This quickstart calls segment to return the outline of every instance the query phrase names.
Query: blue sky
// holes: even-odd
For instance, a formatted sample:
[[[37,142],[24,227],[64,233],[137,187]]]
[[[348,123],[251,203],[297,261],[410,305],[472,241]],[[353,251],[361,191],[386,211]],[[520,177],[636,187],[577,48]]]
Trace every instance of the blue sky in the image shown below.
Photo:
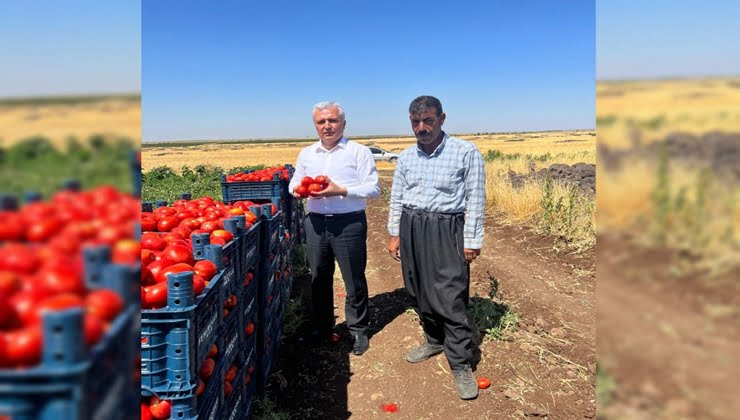
[[[141,9],[139,1],[107,1],[83,0],[66,1],[50,0],[0,0],[0,91],[0,97],[123,92],[128,93],[139,92],[141,84]]]
[[[715,0],[711,1],[693,0],[652,0],[648,1],[626,0],[598,1],[597,6],[597,76],[598,80],[617,79],[712,76],[740,76],[740,50],[737,46],[740,35],[738,20],[740,13],[740,2],[733,0]]]
[[[366,2],[328,0],[323,2],[287,1],[277,2],[231,1],[155,0],[142,5],[142,62],[143,140],[259,138],[316,136],[311,121],[311,105],[324,99],[342,102],[347,114],[347,135],[411,134],[407,110],[410,100],[425,93],[439,97],[447,114],[447,132],[510,131],[585,128],[594,128],[595,38],[594,1],[530,2],[467,1],[454,6],[448,1],[404,2],[385,0]]]

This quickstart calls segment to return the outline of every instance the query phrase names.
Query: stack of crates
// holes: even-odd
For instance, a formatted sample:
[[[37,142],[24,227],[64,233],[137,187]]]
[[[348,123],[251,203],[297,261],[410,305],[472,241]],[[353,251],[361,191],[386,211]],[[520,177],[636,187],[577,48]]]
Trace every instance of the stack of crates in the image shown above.
[[[245,301],[243,297],[244,261],[245,243],[248,232],[244,232],[245,221],[243,215],[224,220],[224,227],[234,235],[234,239],[224,246],[209,245],[209,234],[196,234],[191,237],[195,260],[209,259],[217,265],[218,273],[199,296],[193,297],[192,284],[193,272],[172,274],[168,276],[168,302],[166,308],[141,310],[141,395],[146,397],[154,395],[172,404],[172,418],[183,419],[220,419],[233,410],[232,400],[225,395],[224,379],[231,365],[245,366],[249,354],[255,350],[244,337]],[[198,372],[213,345],[217,347],[216,364],[214,371],[201,395],[196,397],[199,379]],[[227,312],[224,308],[225,301],[234,295],[237,300],[236,306]],[[151,203],[142,203],[143,211],[151,211]],[[241,391],[244,387],[236,386],[229,397]],[[158,201],[157,206],[166,205],[164,201]],[[189,199],[189,194],[182,194],[182,198]]]
[[[103,338],[89,352],[85,343],[83,321],[84,313],[82,308],[44,314],[42,323],[43,339],[42,361],[39,365],[24,369],[0,369],[0,416],[12,419],[34,419],[47,420],[101,418],[125,420],[136,408],[135,394],[130,393],[135,387],[132,370],[136,357],[135,329],[140,305],[132,292],[131,285],[138,282],[139,272],[132,267],[110,263],[108,247],[86,249],[84,254],[86,283],[90,289],[107,288],[117,291],[127,304],[124,309],[113,322]]]

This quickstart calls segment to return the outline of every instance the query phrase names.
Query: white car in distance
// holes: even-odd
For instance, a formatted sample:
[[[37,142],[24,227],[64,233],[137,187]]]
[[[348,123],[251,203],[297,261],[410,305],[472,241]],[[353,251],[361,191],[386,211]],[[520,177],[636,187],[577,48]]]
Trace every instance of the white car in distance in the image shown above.
[[[395,162],[398,158],[399,155],[396,153],[389,152],[378,147],[372,146],[368,146],[373,156],[375,161],[384,161]]]

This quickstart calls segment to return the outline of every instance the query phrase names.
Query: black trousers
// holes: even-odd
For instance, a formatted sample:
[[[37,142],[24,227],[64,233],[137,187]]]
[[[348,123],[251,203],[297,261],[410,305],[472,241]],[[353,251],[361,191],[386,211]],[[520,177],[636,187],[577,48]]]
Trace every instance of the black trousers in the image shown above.
[[[306,216],[304,227],[306,238],[307,257],[312,279],[312,319],[314,328],[326,334],[335,326],[333,278],[335,270],[335,258],[339,266],[346,289],[346,322],[351,334],[366,333],[369,323],[368,298],[368,290],[365,272],[367,261],[367,221],[365,211],[327,216],[310,213]]]
[[[469,268],[464,255],[464,215],[432,213],[404,208],[400,220],[400,255],[405,287],[415,302],[417,312],[427,339],[430,344],[443,344],[446,357],[451,368],[458,370],[472,361],[474,345],[473,341],[474,333],[473,323],[468,319],[467,308],[469,297]]]

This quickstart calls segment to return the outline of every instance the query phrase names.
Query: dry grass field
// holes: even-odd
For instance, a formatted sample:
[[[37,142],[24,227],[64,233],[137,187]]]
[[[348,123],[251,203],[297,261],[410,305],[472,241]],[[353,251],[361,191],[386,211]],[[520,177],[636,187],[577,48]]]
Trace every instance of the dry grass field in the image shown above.
[[[209,165],[218,166],[226,169],[236,167],[258,165],[274,165],[295,162],[301,149],[310,143],[281,141],[275,142],[235,143],[221,142],[210,144],[199,144],[191,146],[182,143],[167,147],[144,147],[142,151],[143,168],[145,172],[157,166],[168,166],[176,170],[181,166]],[[563,131],[559,132],[465,135],[458,136],[474,142],[483,154],[490,150],[498,150],[505,153],[538,154],[550,153],[554,155],[560,153],[574,161],[595,162],[595,139],[593,131]],[[415,143],[414,137],[391,137],[367,139],[360,138],[352,139],[366,145],[375,145],[390,151],[399,152]],[[393,168],[393,164],[380,163],[379,169]]]
[[[602,82],[597,84],[597,123],[600,141],[614,147],[623,148],[632,147],[633,132],[636,128],[642,130],[642,141],[647,142],[662,140],[668,134],[679,131],[698,134],[714,131],[735,132],[740,126],[740,78],[721,78],[719,79],[703,79],[615,82]]]
[[[139,97],[135,95],[123,96],[54,98],[14,100],[0,100],[0,146],[8,146],[26,138],[41,135],[51,140],[54,145],[64,149],[67,140],[71,135],[83,141],[93,135],[125,136],[137,142],[141,141],[141,109]]]

